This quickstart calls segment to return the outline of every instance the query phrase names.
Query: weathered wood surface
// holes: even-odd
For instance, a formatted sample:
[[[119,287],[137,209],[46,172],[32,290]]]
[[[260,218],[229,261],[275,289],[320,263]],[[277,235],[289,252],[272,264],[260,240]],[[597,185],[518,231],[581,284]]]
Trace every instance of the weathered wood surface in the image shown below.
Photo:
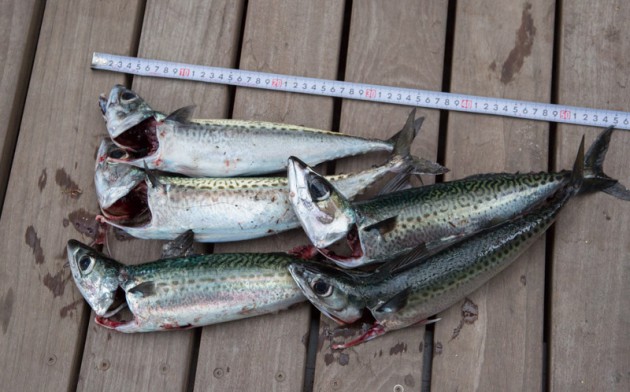
[[[137,336],[113,333],[97,326],[90,320],[79,385],[79,389],[89,391],[97,390],[118,391],[128,389],[130,379],[137,390],[166,391],[184,391],[188,386],[195,331],[178,331],[171,333],[156,333]],[[218,0],[210,1],[200,0],[183,3],[171,0],[150,1],[146,6],[138,50],[138,56],[228,67],[236,65],[236,51],[240,30],[242,3]],[[169,112],[186,105],[197,104],[195,115],[200,118],[222,118],[226,116],[229,104],[227,87],[196,83],[175,83],[162,79],[137,78],[133,83],[133,89],[157,110]],[[121,242],[110,236],[110,249],[116,258],[126,263],[140,262],[160,258],[161,244],[157,241],[134,240]]]
[[[98,94],[132,78],[88,69],[93,50],[187,62],[335,79],[345,61],[343,79],[440,90],[443,72],[451,76],[451,91],[541,101],[556,97],[562,103],[628,111],[629,101],[624,95],[630,67],[627,45],[629,6],[620,0],[604,5],[574,0],[563,1],[560,7],[542,1],[456,2],[451,67],[444,71],[444,52],[449,50],[447,4],[404,2],[328,2],[266,0],[177,2],[172,0],[84,2],[74,0],[1,2],[0,30],[6,38],[0,45],[0,200],[9,175],[0,223],[0,376],[4,390],[216,390],[417,391],[431,375],[431,390],[630,390],[629,249],[627,243],[630,209],[626,204],[601,193],[577,198],[562,213],[550,243],[538,242],[515,264],[470,297],[472,304],[462,302],[438,316],[443,319],[434,325],[433,374],[423,374],[422,326],[399,331],[352,349],[331,353],[324,332],[334,326],[322,317],[320,330],[310,330],[311,307],[306,304],[278,314],[183,332],[123,335],[97,327],[65,268],[65,242],[72,237],[91,242],[91,217],[98,211],[92,184],[94,151],[106,132],[96,104]],[[344,101],[337,121],[333,99],[195,83],[136,77],[131,86],[157,109],[168,112],[193,103],[199,107],[194,116],[272,120],[385,138],[399,129],[410,108]],[[443,151],[438,151],[438,112],[419,110],[428,117],[412,152],[428,158],[443,156],[453,179],[479,172],[546,170],[551,155],[558,170],[571,166],[582,132],[590,144],[598,130],[558,125],[557,135],[549,135],[549,124],[449,113]],[[112,255],[129,264],[158,257],[161,243],[137,240],[121,242],[109,236]],[[296,231],[262,240],[214,246],[216,252],[281,250],[307,241]],[[606,172],[628,185],[629,134],[617,132],[605,164]],[[362,159],[337,161],[336,171],[349,171],[385,158],[378,154]],[[305,377],[306,358],[314,358],[314,385]],[[319,335],[319,346],[308,352],[308,333]],[[554,41],[558,48],[556,75],[552,75]],[[545,246],[550,247],[545,276]]]
[[[310,318],[310,307],[304,304],[293,309],[276,314],[204,328],[202,333],[195,390],[205,391],[245,390],[252,391],[298,391],[303,387]],[[242,69],[300,75],[330,79],[336,78],[343,14],[343,3],[332,0],[315,2],[304,0],[288,3],[281,0],[267,1],[249,1],[240,64]],[[233,118],[242,119],[255,119],[298,124],[323,129],[331,129],[333,109],[331,98],[307,96],[248,89],[236,89]],[[286,250],[309,242],[302,232],[294,231],[243,243],[216,244],[215,252],[243,251],[248,252]]]
[[[0,266],[0,292],[2,336],[0,342],[0,383],[5,390],[74,390],[85,333],[84,314],[88,308],[71,280],[70,270],[66,268],[65,245],[69,238],[81,238],[72,224],[87,224],[81,218],[96,207],[93,180],[94,155],[103,125],[95,101],[100,92],[123,80],[121,75],[92,72],[89,67],[93,50],[101,50],[128,53],[133,46],[133,32],[139,8],[137,2],[122,1],[106,2],[59,1],[46,4],[37,50],[0,225],[0,248],[3,256]]]
[[[432,382],[433,390],[484,391],[540,390],[543,366],[544,269],[545,261],[543,237],[507,269],[464,300],[439,315],[442,320],[435,324],[435,351]],[[493,1],[459,2],[457,8],[451,86],[451,91],[465,93],[545,102],[549,102],[551,94],[554,7],[543,1],[524,2],[517,0],[504,3],[499,7]],[[458,113],[449,113],[445,163],[451,170],[446,179],[457,179],[477,173],[547,171],[548,124],[494,117],[474,116]]]
[[[625,391],[630,389],[630,300],[628,288],[630,281],[630,209],[627,203],[601,193],[578,198],[568,205],[557,223],[553,252],[551,310],[550,391],[590,391],[594,390]],[[629,83],[630,63],[627,54],[630,47],[626,38],[630,32],[627,20],[630,15],[630,4],[621,0],[597,5],[584,1],[564,1],[560,39],[558,97],[559,103],[628,111],[630,104],[626,87]],[[630,184],[630,133],[617,131],[612,137],[611,145],[604,166],[605,172],[626,185]],[[579,127],[559,126],[558,135],[557,165],[564,168],[570,166],[582,135],[586,134],[586,146],[590,144],[600,130]]]
[[[0,31],[3,38],[0,42],[0,117],[1,121],[0,126],[0,215],[8,180],[10,168],[21,119],[36,46],[44,7],[42,3],[34,0],[16,2],[11,0],[2,0],[0,4]]]
[[[347,60],[344,79],[350,81],[437,90],[441,90],[446,28],[447,2],[420,3],[415,1],[400,1],[395,8],[386,2],[353,2],[349,36]],[[322,315],[321,320],[316,365],[314,391],[365,391],[370,390],[391,391],[402,386],[406,390],[419,390],[422,377],[424,327],[414,327],[394,332],[360,346],[340,351],[333,351],[330,347],[331,341],[349,340],[359,335],[330,336],[330,331],[336,327],[334,322]],[[402,128],[412,106],[403,107],[346,100],[342,102],[340,132],[367,137],[388,138]],[[429,159],[436,159],[437,153],[439,112],[419,110],[417,116],[426,116],[421,132],[413,144],[412,154]],[[337,161],[336,172],[353,172],[386,159],[386,154],[372,154],[368,156]]]

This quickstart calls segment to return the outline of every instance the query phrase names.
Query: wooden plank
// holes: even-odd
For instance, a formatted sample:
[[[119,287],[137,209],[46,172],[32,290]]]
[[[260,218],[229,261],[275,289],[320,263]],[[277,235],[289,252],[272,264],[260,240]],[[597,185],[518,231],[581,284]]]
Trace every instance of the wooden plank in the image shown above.
[[[88,333],[79,386],[80,390],[105,390],[118,391],[128,389],[131,384],[137,390],[165,391],[186,390],[192,353],[194,331],[127,335],[115,333],[96,326],[92,319]],[[242,2],[218,0],[200,0],[183,3],[171,0],[160,0],[147,3],[139,48],[139,56],[199,64],[208,64],[224,67],[233,67],[236,63],[236,52],[242,16]],[[195,114],[198,118],[224,118],[228,109],[228,87],[199,83],[147,78],[135,78],[132,88],[150,103],[155,109],[167,112],[195,103],[199,108]],[[135,240],[122,242],[110,238],[110,249],[120,261],[135,263],[159,258],[161,247],[158,241]]]
[[[0,220],[0,246],[3,256],[0,262],[0,293],[2,338],[0,342],[0,382],[5,390],[70,390],[74,388],[85,329],[83,300],[71,281],[70,270],[65,268],[65,247],[67,239],[80,237],[70,223],[75,215],[96,207],[95,196],[92,190],[94,154],[99,142],[98,135],[104,131],[102,119],[96,104],[97,93],[124,79],[119,75],[90,71],[89,66],[93,50],[129,53],[133,45],[131,37],[139,8],[136,1],[85,2],[68,0],[47,3],[10,179],[8,184],[3,216]]]
[[[442,80],[447,11],[447,2],[420,2],[408,0],[397,2],[395,7],[386,2],[353,2],[345,80],[435,90],[441,90]],[[333,352],[330,348],[329,332],[335,328],[335,323],[322,316],[320,323],[320,341],[316,359],[315,382],[314,391],[349,391],[372,390],[386,391],[421,390],[424,327],[415,327],[393,332],[368,343],[346,350]],[[411,108],[388,105],[353,101],[343,101],[340,131],[349,134],[386,139],[401,129]],[[435,160],[437,153],[439,112],[420,110],[418,114],[427,117],[417,141],[413,145],[412,154]],[[352,172],[369,164],[379,163],[385,158],[384,154],[342,160],[336,164],[337,172]],[[334,341],[342,339],[335,336]],[[429,177],[428,182],[434,181]]]
[[[630,204],[599,193],[578,198],[568,205],[557,223],[553,252],[551,323],[550,390],[594,391],[630,391],[630,297],[627,292],[630,279],[629,239],[630,235]],[[630,28],[626,22],[630,16],[630,4],[619,0],[603,4],[572,0],[563,2],[561,22],[560,61],[558,91],[559,103],[628,111],[627,85],[630,68],[628,57],[630,45],[625,38],[630,34]],[[612,137],[611,147],[604,164],[605,173],[629,185],[630,134],[626,132],[615,132]],[[558,128],[558,148],[556,154],[558,167],[569,167],[574,159],[576,149],[584,133],[587,147],[601,130],[563,125]]]
[[[305,304],[286,312],[203,328],[195,384],[195,390],[212,391],[238,390],[257,391],[297,391],[302,389],[310,318],[310,307]],[[336,78],[343,12],[343,3],[332,0],[314,2],[306,0],[292,2],[272,1],[250,1],[248,6],[240,66],[244,69],[327,78]],[[326,98],[237,88],[233,117],[241,119],[261,119],[330,129],[332,122],[332,99]],[[282,251],[308,242],[302,233],[296,231],[245,243],[221,244],[215,246],[215,252],[246,251]]]
[[[5,194],[10,168],[27,91],[31,68],[33,60],[44,7],[43,3],[32,0],[17,2],[9,0],[1,0],[0,5],[1,12],[0,17],[0,30],[4,38],[0,42],[0,116],[3,120],[0,126],[0,215]]]
[[[509,268],[471,295],[468,301],[463,301],[438,315],[442,320],[435,324],[435,346],[431,384],[436,390],[483,391],[540,390],[542,381],[544,298],[544,237]],[[550,98],[554,6],[539,0],[525,2],[514,0],[497,7],[496,2],[484,0],[474,3],[458,2],[457,7],[451,90],[464,93],[548,102]],[[470,115],[450,112],[447,132],[446,165],[452,170],[447,179],[457,179],[471,174],[492,172],[547,171],[548,137],[548,124],[494,117]]]

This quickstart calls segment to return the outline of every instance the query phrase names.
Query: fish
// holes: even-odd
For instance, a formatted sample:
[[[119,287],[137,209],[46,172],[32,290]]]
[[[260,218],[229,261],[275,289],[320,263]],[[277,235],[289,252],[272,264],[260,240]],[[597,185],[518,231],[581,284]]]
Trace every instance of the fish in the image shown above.
[[[581,191],[584,174],[583,141],[570,180],[542,204],[518,218],[480,232],[434,254],[427,255],[423,245],[370,273],[329,266],[290,264],[289,269],[296,282],[308,298],[320,311],[339,323],[353,323],[369,312],[375,321],[371,328],[357,338],[345,343],[333,343],[332,349],[348,348],[375,338],[391,331],[414,325],[433,322],[429,317],[447,309],[477,289],[508,266],[547,230],[570,199]],[[609,179],[596,186],[605,187]]]
[[[289,190],[286,177],[212,178],[187,178],[148,172],[127,164],[114,162],[107,158],[123,156],[126,152],[109,140],[104,138],[99,147],[95,173],[96,191],[102,214],[98,220],[120,229],[137,238],[150,239],[172,239],[189,229],[193,230],[197,242],[223,242],[253,239],[301,227],[289,201]],[[410,154],[410,146],[422,123],[410,115],[403,130],[402,135],[387,161],[383,164],[355,173],[326,177],[348,197],[352,198],[389,173],[395,173],[386,189],[397,187],[412,173],[417,172],[419,159]]]
[[[369,139],[333,132],[299,126],[259,121],[250,121],[223,119],[211,120],[192,120],[193,107],[184,107],[168,115],[154,110],[137,94],[121,85],[115,85],[108,96],[100,95],[99,104],[111,139],[129,155],[119,158],[108,158],[113,161],[126,163],[142,168],[146,165],[150,169],[165,171],[195,177],[222,177],[253,176],[285,171],[288,156],[297,155],[312,165],[338,158],[376,151],[392,152],[400,136],[400,132],[388,140]],[[442,171],[442,167],[430,161],[422,160],[424,172]]]
[[[551,173],[503,173],[475,175],[459,180],[435,184],[379,195],[371,199],[352,202],[343,195],[343,191],[317,173],[298,158],[292,157],[289,161],[287,174],[292,205],[301,225],[315,248],[338,266],[345,268],[355,268],[390,260],[424,243],[428,253],[438,251],[482,230],[516,218],[539,205],[571,181],[572,170],[567,170]],[[595,190],[601,190],[623,200],[630,200],[630,192],[620,184],[603,173],[603,163],[613,131],[610,127],[599,134],[584,158],[585,178],[579,193],[588,193]],[[345,239],[349,247],[341,252],[332,250],[331,245],[340,243]]]
[[[295,283],[288,271],[288,264],[301,261],[285,253],[246,253],[198,255],[163,259],[136,265],[125,265],[76,240],[69,240],[67,246],[68,260],[74,281],[81,294],[96,314],[95,321],[98,325],[124,333],[160,331],[190,328],[234,320],[280,311],[304,301],[305,297]]]

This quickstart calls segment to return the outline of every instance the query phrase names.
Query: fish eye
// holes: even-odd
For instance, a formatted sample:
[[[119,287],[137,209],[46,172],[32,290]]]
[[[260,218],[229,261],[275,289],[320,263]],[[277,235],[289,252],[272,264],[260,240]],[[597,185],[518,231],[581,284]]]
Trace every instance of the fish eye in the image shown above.
[[[311,287],[316,295],[323,297],[327,297],[331,295],[333,290],[333,288],[331,285],[320,279],[319,279],[315,281],[314,281]]]
[[[79,267],[82,273],[89,273],[91,270],[93,266],[94,260],[93,258],[87,255],[82,255],[84,256],[81,256],[78,262]]]
[[[317,177],[313,177],[309,183],[309,191],[312,198],[316,201],[321,201],[329,198],[331,192],[329,187],[327,183],[326,183],[321,179]]]
[[[120,97],[121,101],[129,101],[135,98],[135,94],[132,94],[134,93],[128,91],[124,91],[121,95]]]

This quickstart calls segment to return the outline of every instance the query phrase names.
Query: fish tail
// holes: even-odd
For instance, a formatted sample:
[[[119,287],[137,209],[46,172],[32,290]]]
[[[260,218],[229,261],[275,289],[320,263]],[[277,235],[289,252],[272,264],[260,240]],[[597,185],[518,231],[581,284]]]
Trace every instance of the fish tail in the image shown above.
[[[602,191],[622,200],[630,200],[630,191],[616,180],[610,177],[603,172],[603,164],[614,128],[610,127],[600,133],[587,152],[583,161],[583,180],[579,189],[579,193],[586,193]]]
[[[423,174],[436,175],[443,174],[450,171],[438,163],[411,155],[411,145],[418,134],[424,121],[425,117],[415,118],[416,111],[415,107],[409,115],[403,129],[388,140],[394,146],[389,161],[395,164],[395,171],[397,174],[387,187],[393,190],[402,188],[408,181],[410,176]]]

